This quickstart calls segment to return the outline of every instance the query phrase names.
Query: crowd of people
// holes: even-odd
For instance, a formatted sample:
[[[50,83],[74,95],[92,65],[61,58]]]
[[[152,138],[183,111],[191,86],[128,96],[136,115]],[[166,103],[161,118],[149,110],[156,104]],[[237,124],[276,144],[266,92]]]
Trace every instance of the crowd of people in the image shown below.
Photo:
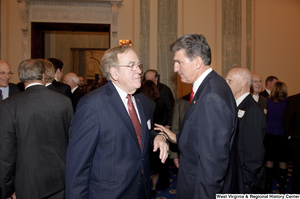
[[[286,84],[273,76],[268,77],[265,82],[266,89],[262,92],[262,77],[244,68],[232,68],[224,79],[211,68],[211,50],[205,37],[200,34],[189,34],[179,37],[169,48],[174,54],[174,72],[178,73],[182,82],[193,85],[191,93],[175,100],[171,90],[168,86],[160,82],[158,72],[152,69],[145,71],[142,77],[143,65],[131,46],[124,45],[112,48],[106,51],[101,61],[101,78],[90,90],[86,85],[83,76],[68,72],[62,79],[63,63],[58,58],[23,60],[17,69],[21,83],[16,85],[9,82],[12,74],[9,64],[0,60],[0,199],[15,198],[51,199],[114,198],[137,198],[142,199],[155,197],[157,189],[164,189],[169,186],[168,157],[178,169],[177,198],[215,198],[216,193],[268,193],[271,189],[274,177],[279,172],[279,192],[284,194],[287,176],[287,164],[290,160],[293,166],[292,183],[292,193],[300,193],[300,143],[300,107],[299,102],[300,94],[288,97]]]

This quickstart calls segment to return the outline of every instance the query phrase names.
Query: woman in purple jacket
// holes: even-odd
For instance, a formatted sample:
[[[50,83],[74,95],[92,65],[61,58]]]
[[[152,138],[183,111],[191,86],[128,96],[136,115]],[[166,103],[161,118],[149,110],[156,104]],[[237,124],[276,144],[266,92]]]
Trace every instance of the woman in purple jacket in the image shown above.
[[[268,192],[272,189],[273,176],[275,172],[273,168],[274,162],[279,162],[279,177],[280,175],[279,184],[279,190],[280,194],[285,194],[285,188],[287,175],[288,147],[288,139],[284,136],[284,132],[282,123],[282,119],[284,111],[286,106],[287,98],[287,87],[285,83],[278,81],[274,86],[268,99],[267,116],[267,126],[265,142],[266,152],[266,170],[267,174],[266,185],[266,191]]]

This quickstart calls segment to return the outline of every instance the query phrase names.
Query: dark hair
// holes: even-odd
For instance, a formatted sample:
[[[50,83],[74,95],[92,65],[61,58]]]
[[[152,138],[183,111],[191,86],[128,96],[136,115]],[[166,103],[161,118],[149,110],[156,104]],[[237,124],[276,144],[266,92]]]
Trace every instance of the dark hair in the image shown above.
[[[267,82],[270,81],[271,83],[274,79],[278,80],[278,78],[274,76],[271,76],[267,77],[265,81],[265,85],[267,86]]]
[[[141,88],[141,92],[153,100],[160,99],[160,94],[158,89],[154,82],[151,80],[147,80],[143,82]]]
[[[56,73],[57,69],[60,69],[60,72],[62,70],[63,66],[64,65],[62,61],[56,58],[49,58],[48,61],[50,61],[53,65]]]
[[[202,59],[204,64],[206,65],[210,65],[211,63],[211,51],[210,47],[207,43],[207,41],[205,37],[201,34],[187,34],[180,37],[169,47],[172,52],[176,52],[182,49],[186,50],[185,51],[185,55],[190,59],[188,60],[193,61],[199,55]]]
[[[270,98],[271,98],[274,103],[279,103],[283,101],[287,98],[288,93],[287,92],[287,85],[283,82],[277,81],[279,82],[276,82],[273,88],[269,97]]]
[[[45,72],[45,68],[43,63],[41,61],[34,59],[28,59],[21,62],[18,68],[19,77],[21,82],[29,82],[35,80],[42,80],[43,78],[43,73]]]

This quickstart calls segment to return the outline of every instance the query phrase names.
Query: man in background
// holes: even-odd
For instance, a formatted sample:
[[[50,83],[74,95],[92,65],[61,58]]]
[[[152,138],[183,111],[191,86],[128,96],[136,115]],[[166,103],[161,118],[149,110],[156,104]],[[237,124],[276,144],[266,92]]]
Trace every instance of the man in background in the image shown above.
[[[42,62],[45,68],[45,77],[44,75],[45,82],[45,86],[49,89],[56,92],[60,93],[62,92],[51,83],[54,81],[55,75],[55,70],[53,64],[49,61],[45,59],[36,59]]]
[[[64,79],[64,83],[70,86],[71,87],[72,97],[72,102],[75,113],[76,112],[76,108],[79,101],[84,95],[84,94],[83,90],[79,88],[78,83],[79,85],[79,79],[75,73],[69,73],[65,75]]]
[[[25,91],[17,95],[15,95],[0,103],[0,177],[1,198],[5,199],[10,197],[15,193],[18,199],[36,198],[59,199],[64,199],[64,178],[65,172],[66,154],[69,137],[69,129],[73,115],[73,109],[70,99],[58,93],[51,91],[44,86],[44,65],[38,60],[29,59],[21,62],[18,69],[20,81],[25,84]]]
[[[252,78],[251,73],[248,69],[244,68],[234,68],[229,71],[226,77],[226,80],[232,91],[238,108],[238,120],[237,129],[238,147],[239,155],[242,167],[244,187],[245,193],[252,193],[256,194],[260,193],[264,193],[264,180],[265,168],[264,163],[265,151],[263,142],[266,132],[266,118],[262,110],[254,100],[250,93],[250,89],[252,82]]]
[[[84,77],[79,75],[78,74],[79,81],[78,85],[80,89],[82,89],[85,95],[87,92],[87,85],[85,84]]]
[[[278,78],[274,76],[269,76],[265,81],[265,86],[266,86],[265,90],[260,93],[260,95],[266,98],[268,98],[268,96],[269,96],[271,92],[273,87],[278,80]]]
[[[60,90],[62,94],[72,99],[72,95],[70,86],[61,82],[60,82],[62,77],[63,71],[63,62],[61,60],[54,58],[49,58],[48,60],[52,63],[55,69],[55,78],[53,82],[52,83],[54,86]]]
[[[260,75],[256,73],[253,73],[252,76],[252,85],[250,91],[251,89],[252,96],[253,98],[258,104],[264,112],[266,115],[267,113],[267,99],[258,93],[260,93],[262,89],[262,79]]]
[[[0,101],[1,101],[13,95],[17,94],[21,92],[17,85],[14,84],[9,82],[13,73],[12,74],[11,69],[8,63],[4,61],[0,60]]]
[[[190,103],[190,94],[188,94],[175,100],[173,111],[172,120],[172,126],[171,128],[173,133],[178,134],[180,130],[182,121]],[[172,159],[176,167],[179,168],[179,154],[177,149],[177,145],[170,143],[170,153],[169,158]]]

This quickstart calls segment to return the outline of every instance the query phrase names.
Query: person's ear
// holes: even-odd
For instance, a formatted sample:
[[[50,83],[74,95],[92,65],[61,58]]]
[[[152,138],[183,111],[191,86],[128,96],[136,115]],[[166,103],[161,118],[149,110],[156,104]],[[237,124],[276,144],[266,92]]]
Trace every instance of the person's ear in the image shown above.
[[[112,80],[117,81],[118,79],[118,72],[116,67],[111,67],[110,69],[110,73]]]
[[[199,56],[197,56],[197,58],[196,56],[194,60],[196,64],[196,68],[198,69],[202,67],[203,63],[203,61],[201,57]]]

